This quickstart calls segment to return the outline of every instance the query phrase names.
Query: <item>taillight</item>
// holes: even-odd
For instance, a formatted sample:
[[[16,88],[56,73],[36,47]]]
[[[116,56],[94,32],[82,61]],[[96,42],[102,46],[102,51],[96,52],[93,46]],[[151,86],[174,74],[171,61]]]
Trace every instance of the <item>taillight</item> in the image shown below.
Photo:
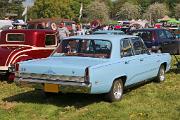
[[[17,62],[15,65],[15,71],[19,71],[19,64]]]
[[[87,83],[88,85],[89,81],[89,69],[88,66],[85,70],[85,83]]]

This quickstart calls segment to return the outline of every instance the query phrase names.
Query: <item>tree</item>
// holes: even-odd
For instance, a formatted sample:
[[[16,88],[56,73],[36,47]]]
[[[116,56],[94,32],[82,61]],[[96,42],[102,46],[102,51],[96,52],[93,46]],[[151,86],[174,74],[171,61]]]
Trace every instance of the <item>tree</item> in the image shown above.
[[[165,4],[159,3],[155,3],[151,5],[150,5],[146,11],[143,16],[145,16],[143,17],[149,20],[152,20],[152,22],[155,22],[156,20],[161,18],[165,16],[166,15],[168,15],[169,11]]]
[[[102,21],[102,23],[106,23],[109,19],[109,10],[105,3],[103,2],[98,1],[94,1],[89,5],[88,5],[87,9],[84,11],[86,16],[85,17],[89,20],[87,21],[92,21],[98,19]]]
[[[70,4],[70,0],[47,0],[49,1],[45,0],[36,0],[33,7],[31,8],[30,13],[30,17],[35,18],[47,18],[58,17],[67,18],[71,18],[75,15],[74,14],[70,7],[69,8]]]
[[[176,18],[180,18],[180,4],[177,4],[175,8],[175,16]]]
[[[138,19],[140,16],[140,7],[138,5],[134,5],[131,3],[128,2],[124,3],[117,13],[116,16],[120,19],[128,19],[129,20],[134,19]]]
[[[12,14],[16,14],[16,17],[21,18],[22,10],[23,12],[23,7],[22,2],[25,0],[10,0],[12,1],[8,0],[0,0],[0,10],[1,10],[0,14],[0,18],[4,18],[4,17],[9,15],[7,15],[8,13],[11,17]]]

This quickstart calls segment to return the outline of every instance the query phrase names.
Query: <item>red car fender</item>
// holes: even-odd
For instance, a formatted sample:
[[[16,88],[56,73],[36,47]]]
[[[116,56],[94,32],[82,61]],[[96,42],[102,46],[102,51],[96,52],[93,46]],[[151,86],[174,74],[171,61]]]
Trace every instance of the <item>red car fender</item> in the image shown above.
[[[16,57],[12,62],[12,64],[14,64],[18,62],[25,61],[33,59],[32,57],[25,54],[23,54],[21,55]]]

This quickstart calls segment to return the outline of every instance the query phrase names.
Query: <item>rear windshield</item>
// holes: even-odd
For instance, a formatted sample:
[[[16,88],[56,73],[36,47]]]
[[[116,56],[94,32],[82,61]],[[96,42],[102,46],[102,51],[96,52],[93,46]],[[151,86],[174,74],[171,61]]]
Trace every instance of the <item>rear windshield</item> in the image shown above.
[[[103,58],[110,58],[111,48],[111,42],[106,40],[102,40],[88,39],[71,39],[67,40],[63,40],[60,45],[55,51],[52,56],[56,57],[61,56],[73,56],[86,57]]]
[[[141,37],[144,41],[151,41],[152,39],[152,32],[150,31],[132,31],[131,34],[137,36]]]

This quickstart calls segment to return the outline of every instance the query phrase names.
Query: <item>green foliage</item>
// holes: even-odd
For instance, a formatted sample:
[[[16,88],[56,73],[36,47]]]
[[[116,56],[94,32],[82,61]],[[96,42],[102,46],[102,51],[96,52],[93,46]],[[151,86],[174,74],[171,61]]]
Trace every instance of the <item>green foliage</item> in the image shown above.
[[[90,0],[59,0],[36,0],[33,7],[32,7],[30,11],[30,15],[28,15],[32,18],[53,18],[51,17],[65,18],[74,19],[78,17],[79,15],[80,6],[81,2],[82,2],[84,6],[87,6],[90,2]]]
[[[109,10],[108,6],[105,6],[107,5],[103,2],[97,1],[92,2],[90,5],[89,4],[85,12],[86,16],[88,20],[88,21],[92,21],[98,19],[102,21],[102,23],[106,23],[109,19]]]
[[[176,18],[180,18],[180,4],[177,4],[175,7],[175,16]]]
[[[17,14],[17,16],[15,17],[19,18],[23,17],[21,16],[24,8],[23,7],[22,2],[25,0],[13,0],[10,2],[7,0],[0,0],[0,11],[1,9],[0,15],[0,19],[3,19],[6,15],[7,17],[9,16],[5,14],[9,13],[7,14]]]
[[[116,16],[120,19],[128,19],[129,20],[134,19],[138,19],[140,16],[140,7],[138,5],[134,5],[128,2],[126,2],[126,4],[125,2],[119,10],[119,12],[117,12]]]
[[[166,15],[168,15],[169,11],[165,4],[159,3],[155,3],[151,5],[150,5],[144,14],[144,18],[148,19],[149,21],[150,19],[153,20],[154,23],[156,20],[161,18],[165,16]]]

